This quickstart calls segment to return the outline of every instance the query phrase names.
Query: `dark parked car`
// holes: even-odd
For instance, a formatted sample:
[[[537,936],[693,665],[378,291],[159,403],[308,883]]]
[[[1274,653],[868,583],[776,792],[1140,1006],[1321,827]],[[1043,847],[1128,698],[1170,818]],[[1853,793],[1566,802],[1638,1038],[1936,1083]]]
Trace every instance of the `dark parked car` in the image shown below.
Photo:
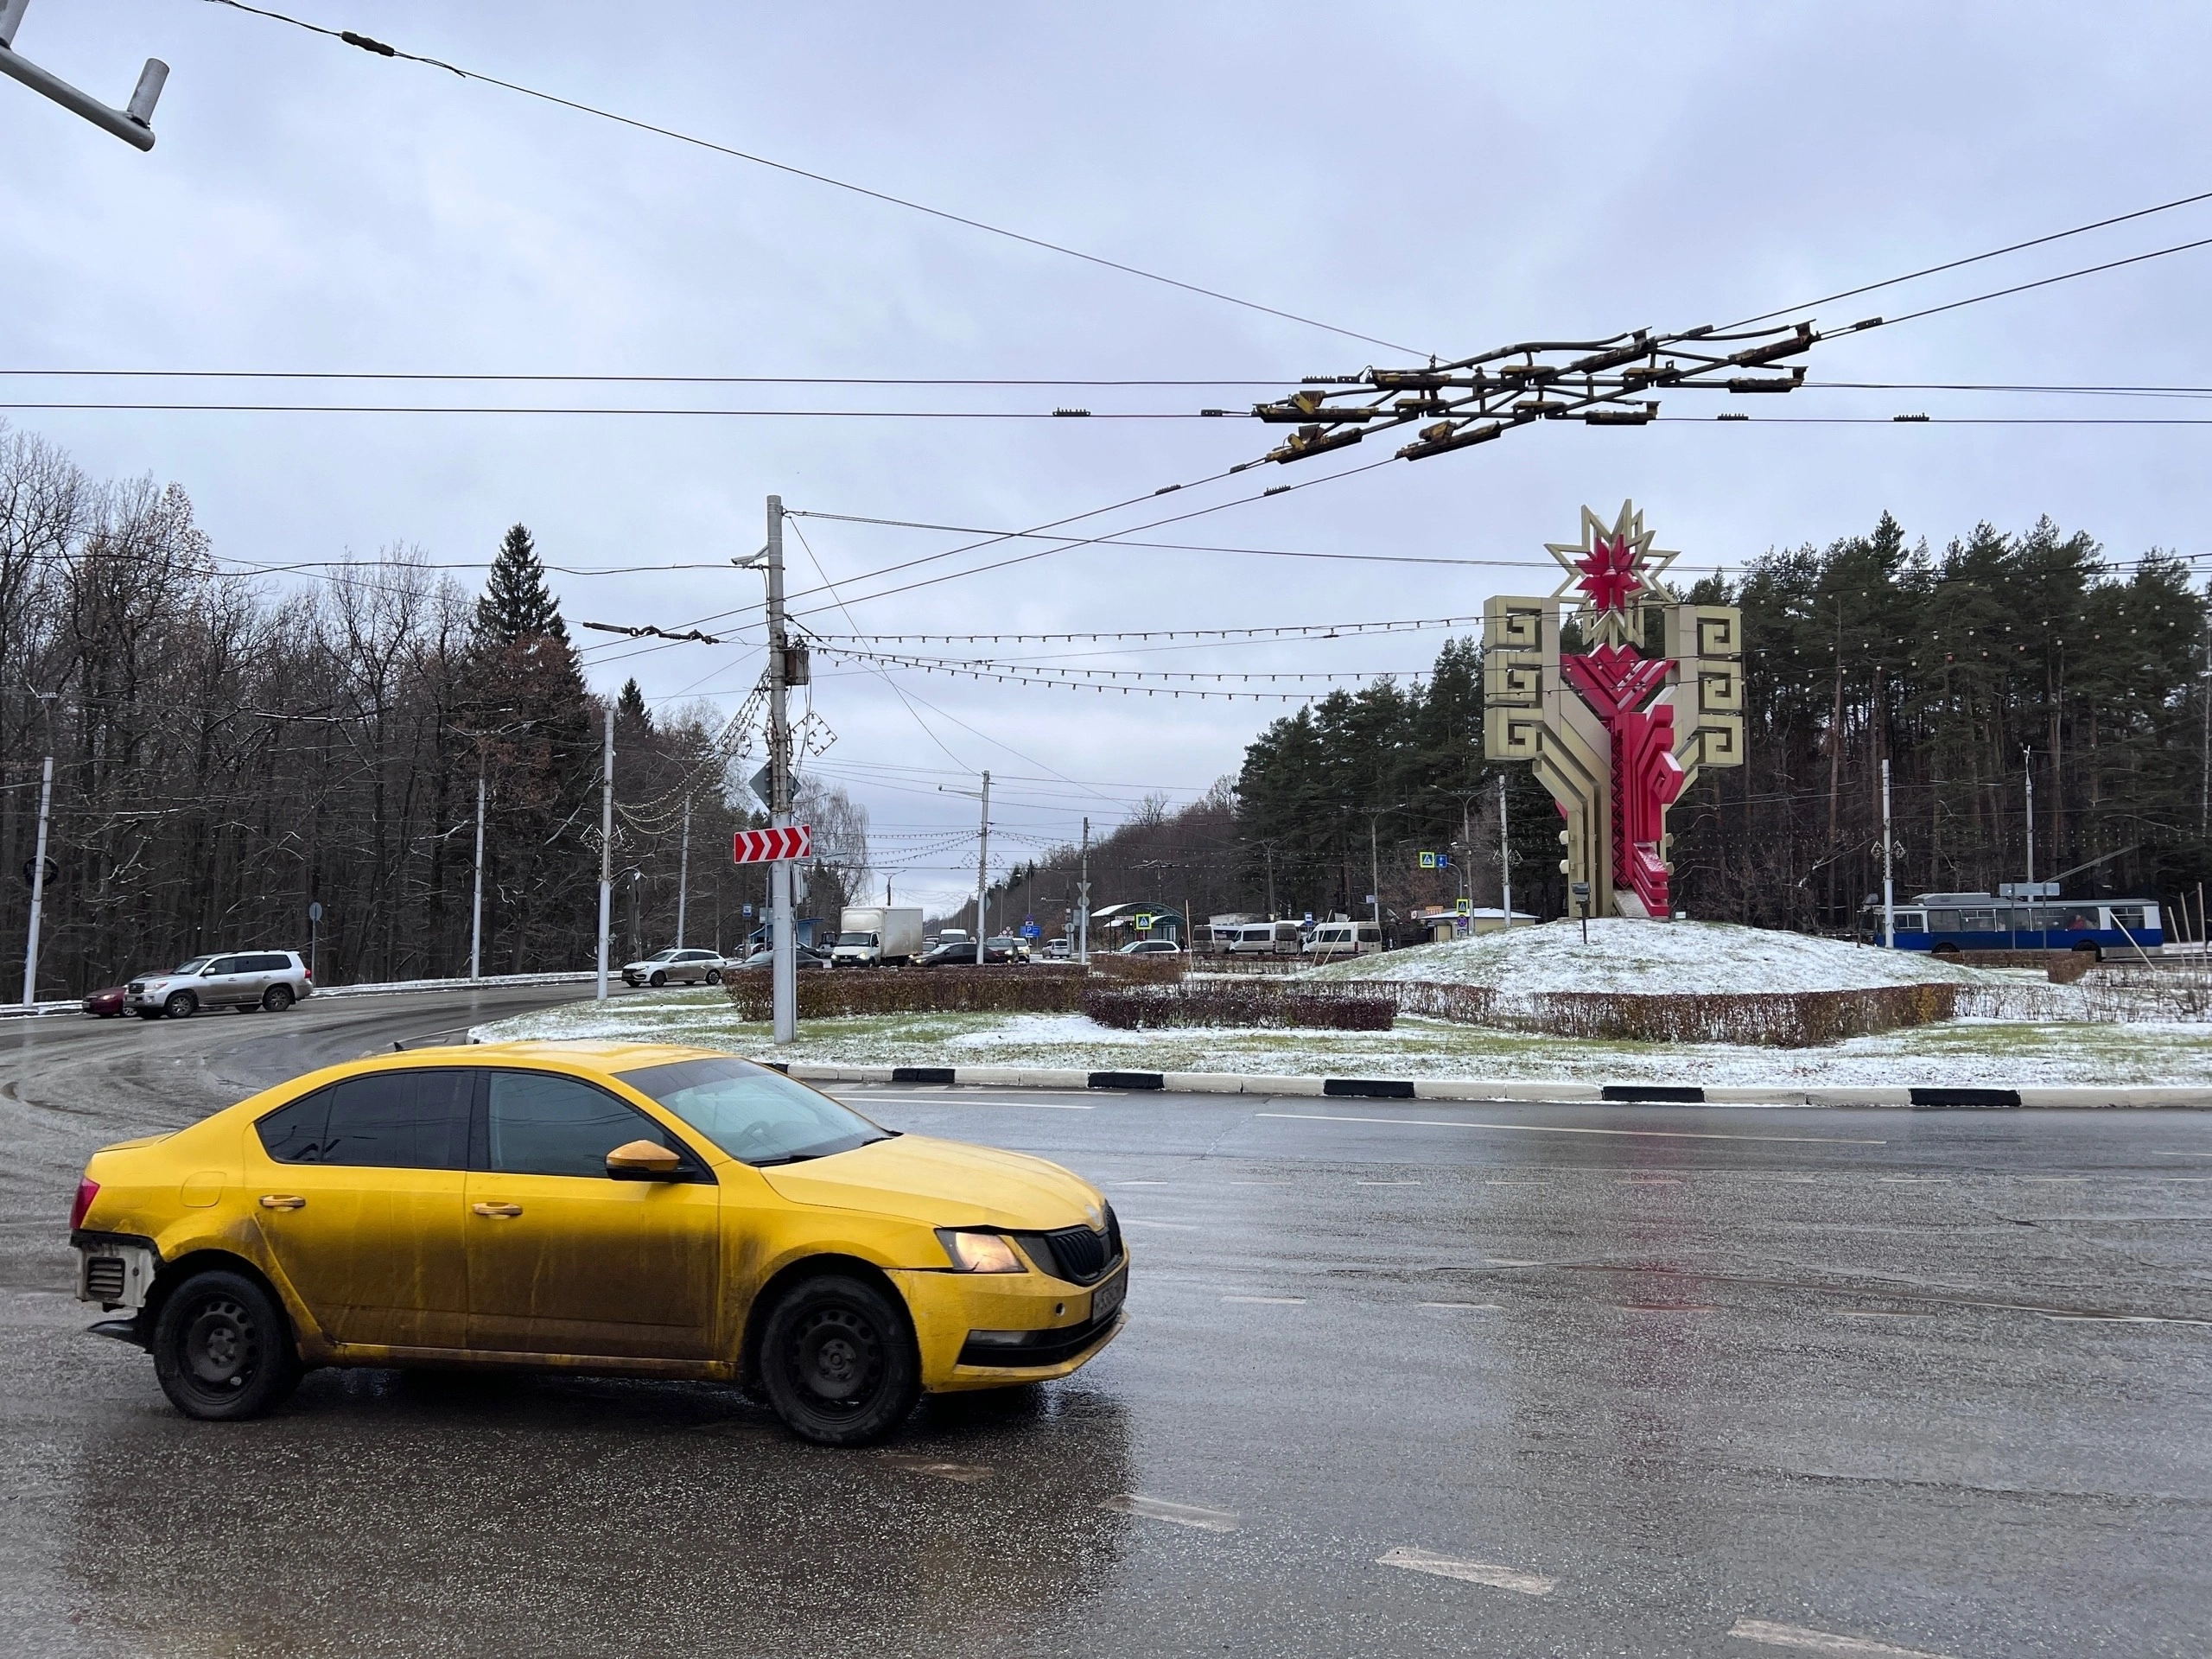
[[[917,960],[921,967],[975,965],[976,962],[976,943],[972,938],[942,942]],[[984,962],[986,965],[1001,965],[1015,961],[1009,939],[995,938],[985,941]]]
[[[84,998],[82,1004],[83,1011],[87,1014],[103,1018],[121,1017],[127,1012],[125,1003],[127,986],[118,985],[94,991]]]

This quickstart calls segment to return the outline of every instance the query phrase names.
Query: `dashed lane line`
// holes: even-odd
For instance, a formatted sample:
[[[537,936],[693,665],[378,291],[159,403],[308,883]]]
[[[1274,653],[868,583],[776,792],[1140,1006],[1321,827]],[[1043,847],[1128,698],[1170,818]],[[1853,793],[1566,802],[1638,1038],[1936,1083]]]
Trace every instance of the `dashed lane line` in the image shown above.
[[[1832,1655],[1869,1656],[1872,1659],[1948,1659],[1948,1656],[1890,1644],[1873,1640],[1758,1619],[1738,1618],[1726,1633],[1731,1637],[1770,1645]]]
[[[989,1478],[992,1472],[989,1467],[933,1459],[926,1455],[893,1452],[883,1454],[883,1460],[899,1468],[963,1484],[978,1484]]]
[[[1277,1306],[1296,1306],[1304,1305],[1306,1299],[1300,1297],[1279,1297],[1239,1294],[1227,1294],[1221,1297],[1224,1304],[1237,1304]]]
[[[1456,1120],[1421,1120],[1308,1113],[1260,1112],[1252,1115],[1257,1118],[1407,1127],[1433,1127],[1503,1132],[1740,1141],[1806,1143],[1881,1147],[1889,1144],[1886,1139],[1760,1135],[1714,1132],[1666,1131],[1540,1124],[1518,1124]]]
[[[1491,1303],[1440,1301],[1424,1301],[1416,1304],[1418,1307],[1432,1309],[1444,1309],[1473,1311],[1503,1311],[1503,1305]]]
[[[1120,1225],[1126,1227],[1135,1226],[1179,1230],[1202,1230],[1201,1225],[1195,1224],[1181,1224],[1135,1217],[1117,1217]]]
[[[1548,1595],[1556,1587],[1556,1579],[1499,1565],[1455,1559],[1414,1548],[1401,1547],[1390,1549],[1376,1559],[1377,1565],[1401,1568],[1534,1596]]]
[[[1239,1530],[1242,1519],[1237,1514],[1170,1502],[1135,1494],[1125,1494],[1108,1497],[1100,1503],[1101,1510],[1119,1512],[1201,1530],[1226,1534]]]

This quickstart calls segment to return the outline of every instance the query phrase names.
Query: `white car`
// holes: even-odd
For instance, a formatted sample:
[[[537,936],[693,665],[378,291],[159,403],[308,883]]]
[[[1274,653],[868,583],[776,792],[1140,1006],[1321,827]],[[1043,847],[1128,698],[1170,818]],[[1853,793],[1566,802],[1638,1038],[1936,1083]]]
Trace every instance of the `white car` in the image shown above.
[[[671,982],[718,984],[727,963],[717,952],[702,949],[670,947],[645,959],[625,964],[620,971],[625,982],[633,987],[644,985],[658,988]]]

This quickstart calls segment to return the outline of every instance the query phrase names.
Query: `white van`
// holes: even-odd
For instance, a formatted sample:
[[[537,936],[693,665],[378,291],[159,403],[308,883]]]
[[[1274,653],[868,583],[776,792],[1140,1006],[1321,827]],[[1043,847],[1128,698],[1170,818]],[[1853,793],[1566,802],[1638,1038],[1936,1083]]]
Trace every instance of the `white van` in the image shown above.
[[[1245,924],[1235,931],[1226,947],[1231,956],[1297,956],[1301,947],[1300,925],[1292,920]]]
[[[1318,923],[1303,947],[1303,953],[1311,957],[1324,958],[1380,953],[1382,949],[1382,931],[1377,923],[1345,921]]]

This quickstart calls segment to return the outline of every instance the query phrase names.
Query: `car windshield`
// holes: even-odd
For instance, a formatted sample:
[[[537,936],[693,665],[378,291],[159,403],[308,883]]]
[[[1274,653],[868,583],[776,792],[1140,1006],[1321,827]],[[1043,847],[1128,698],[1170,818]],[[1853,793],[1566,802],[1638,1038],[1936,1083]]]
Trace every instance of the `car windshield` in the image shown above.
[[[181,975],[194,974],[203,969],[213,958],[202,956],[189,959],[170,970],[173,974]]]
[[[874,934],[863,932],[850,932],[838,935],[835,942],[836,945],[849,947],[866,947],[874,945],[876,942]]]
[[[676,1062],[620,1074],[622,1081],[657,1101],[734,1158],[753,1166],[779,1165],[830,1155],[891,1137],[892,1134],[827,1096],[774,1071],[734,1057],[716,1056]]]

